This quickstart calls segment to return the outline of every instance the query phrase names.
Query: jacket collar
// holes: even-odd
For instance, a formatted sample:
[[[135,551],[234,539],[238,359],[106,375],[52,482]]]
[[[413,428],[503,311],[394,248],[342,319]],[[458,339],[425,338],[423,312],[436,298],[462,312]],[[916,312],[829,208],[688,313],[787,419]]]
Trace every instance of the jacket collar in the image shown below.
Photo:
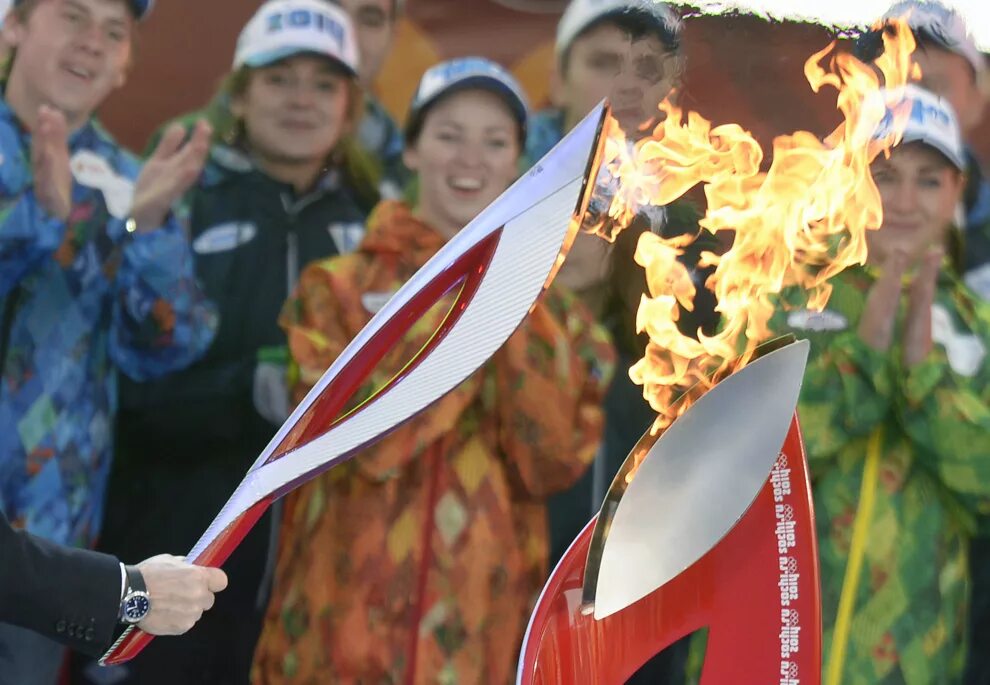
[[[239,180],[246,176],[252,175],[263,179],[283,189],[288,189],[287,185],[271,179],[261,171],[251,156],[240,147],[219,143],[211,147],[208,162],[204,170],[202,184],[207,187],[217,186],[233,180]],[[300,201],[340,190],[343,184],[340,169],[328,166],[317,180],[313,188],[301,197],[296,198]]]
[[[367,233],[360,246],[359,251],[372,254],[390,254],[399,256],[399,261],[418,267],[425,263],[442,247],[446,240],[440,233],[417,217],[408,205],[399,201],[386,200],[379,203],[370,216],[367,223]]]

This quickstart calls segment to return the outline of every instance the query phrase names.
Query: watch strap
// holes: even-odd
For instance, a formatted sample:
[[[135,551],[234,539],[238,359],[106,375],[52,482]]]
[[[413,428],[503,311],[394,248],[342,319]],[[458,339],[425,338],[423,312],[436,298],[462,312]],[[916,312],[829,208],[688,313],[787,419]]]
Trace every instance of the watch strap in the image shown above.
[[[136,566],[125,566],[127,581],[127,588],[125,592],[125,596],[135,591],[142,592],[147,592],[146,584],[145,584],[143,576],[140,571]]]

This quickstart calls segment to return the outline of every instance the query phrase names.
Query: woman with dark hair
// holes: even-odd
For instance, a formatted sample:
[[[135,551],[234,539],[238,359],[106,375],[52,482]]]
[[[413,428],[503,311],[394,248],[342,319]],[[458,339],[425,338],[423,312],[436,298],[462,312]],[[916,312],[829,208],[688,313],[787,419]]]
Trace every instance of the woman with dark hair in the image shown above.
[[[613,354],[606,335],[583,305],[554,285],[518,330],[488,364],[428,410],[348,462],[287,497],[272,597],[256,654],[254,683],[321,682],[508,683],[512,676],[529,609],[547,574],[546,496],[571,484],[593,459],[601,428],[601,398],[611,373]],[[367,234],[356,253],[309,265],[283,317],[299,379],[295,397],[299,400],[389,297],[450,239],[514,181],[525,135],[526,105],[518,84],[501,67],[480,58],[465,58],[437,65],[424,75],[407,121],[405,163],[416,174],[417,203],[381,202],[369,220]],[[424,316],[385,361],[355,401],[364,400],[397,372],[437,329],[452,304],[445,298]]]
[[[770,324],[775,332],[795,334],[812,342],[798,409],[813,485],[821,583],[825,683],[851,685],[885,683],[962,683],[971,579],[967,562],[978,514],[987,510],[990,493],[990,309],[960,279],[946,256],[947,242],[955,237],[957,210],[966,182],[966,160],[959,124],[948,101],[913,84],[883,92],[888,112],[873,137],[884,139],[896,117],[908,112],[899,144],[873,162],[871,172],[883,209],[882,226],[866,234],[868,253],[865,266],[848,269],[829,281],[833,289],[826,310],[810,311],[807,293],[785,291],[784,305]]]
[[[363,232],[363,217],[342,174],[341,154],[364,104],[357,78],[357,46],[349,16],[336,5],[320,0],[271,0],[263,4],[239,36],[233,70],[224,83],[226,111],[212,113],[215,136],[206,168],[195,187],[185,196],[179,211],[189,230],[197,276],[220,313],[220,330],[203,359],[185,371],[153,383],[130,383],[122,386],[117,461],[111,485],[103,549],[128,558],[141,558],[161,549],[187,552],[220,510],[227,497],[288,415],[286,338],[277,318],[305,263],[352,250]],[[127,667],[128,683],[246,683],[264,605],[271,527],[266,516],[224,566],[231,576],[231,590],[206,620],[180,642],[157,641]]]

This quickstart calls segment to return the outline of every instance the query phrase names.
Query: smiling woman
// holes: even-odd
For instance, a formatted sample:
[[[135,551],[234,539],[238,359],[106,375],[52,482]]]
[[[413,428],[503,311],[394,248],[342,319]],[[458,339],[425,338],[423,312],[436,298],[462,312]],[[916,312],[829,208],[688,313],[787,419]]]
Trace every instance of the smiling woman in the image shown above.
[[[962,683],[970,578],[967,563],[974,518],[990,497],[990,437],[990,309],[960,282],[944,257],[945,242],[957,231],[953,223],[964,185],[965,156],[958,121],[947,101],[914,85],[884,92],[887,120],[904,119],[902,142],[870,167],[883,209],[882,226],[867,232],[867,266],[848,269],[829,281],[832,291],[825,311],[809,313],[806,294],[790,288],[771,325],[776,334],[795,333],[813,344],[799,404],[803,435],[814,481],[814,510],[819,531],[829,531],[819,537],[826,683],[871,684],[879,681]],[[913,660],[914,645],[924,643],[925,659]],[[881,139],[890,129],[881,125],[873,136]]]
[[[314,54],[299,53],[272,63],[265,62],[255,67],[244,65],[232,78],[230,91],[233,128],[227,132],[233,143],[250,151],[260,169],[273,178],[289,183],[299,192],[305,192],[325,165],[347,131],[352,128],[361,103],[360,94],[352,73],[340,64]]]
[[[501,350],[483,368],[412,421],[363,451],[353,462],[331,470],[287,496],[272,597],[257,650],[253,682],[274,685],[303,682],[506,683],[510,678],[530,603],[547,571],[545,497],[570,485],[592,460],[601,428],[601,395],[611,373],[613,353],[605,335],[582,304],[553,285]],[[355,253],[309,265],[284,316],[292,357],[299,367],[298,400],[385,302],[458,231],[513,183],[525,133],[527,106],[516,81],[497,65],[477,57],[439,63],[423,76],[407,122],[405,160],[419,177],[419,205],[383,201],[369,219],[367,235]],[[416,322],[354,397],[354,406],[373,395],[429,341],[451,309],[448,295]]]
[[[341,154],[364,104],[358,83],[359,53],[352,21],[341,8],[324,0],[268,0],[242,30],[220,103],[210,156],[202,177],[180,206],[192,240],[197,275],[210,299],[219,306],[221,322],[216,340],[203,360],[184,372],[158,382],[125,384],[121,392],[122,412],[118,427],[119,462],[112,479],[103,547],[131,554],[145,548],[188,550],[217,513],[228,495],[288,414],[286,335],[277,324],[280,311],[305,263],[351,251],[361,238],[365,219],[341,170]],[[126,683],[245,683],[261,617],[257,599],[263,595],[270,526],[266,516],[226,566],[235,594],[223,599],[198,631],[179,643],[161,642],[130,664]],[[184,135],[182,126],[167,129],[161,139]]]
[[[524,107],[509,105],[503,96],[484,89],[475,88],[452,93],[438,102],[430,104],[429,117],[423,113],[427,103],[421,104],[410,117],[404,159],[409,169],[416,173],[419,183],[419,213],[423,220],[449,239],[498,196],[516,178],[522,143],[519,111],[525,113]]]

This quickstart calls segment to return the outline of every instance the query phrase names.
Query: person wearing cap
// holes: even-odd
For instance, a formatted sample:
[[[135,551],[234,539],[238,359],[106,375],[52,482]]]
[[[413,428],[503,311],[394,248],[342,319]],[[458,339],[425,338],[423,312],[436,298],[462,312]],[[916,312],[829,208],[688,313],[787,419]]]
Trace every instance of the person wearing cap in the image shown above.
[[[354,27],[358,54],[358,78],[363,88],[363,112],[354,135],[348,138],[342,155],[346,180],[353,188],[361,206],[369,210],[381,197],[393,199],[401,196],[410,175],[402,163],[402,133],[395,121],[373,93],[375,82],[394,43],[396,26],[402,15],[404,0],[322,0],[340,6],[349,16]],[[222,92],[211,107],[223,110],[226,102]]]
[[[0,509],[13,526],[61,545],[91,547],[100,531],[106,482],[111,459],[117,373],[139,379],[158,376],[191,363],[210,344],[217,317],[195,282],[189,242],[169,209],[197,177],[208,149],[209,129],[201,126],[184,145],[181,130],[169,133],[143,168],[96,121],[94,113],[106,97],[126,81],[138,22],[150,10],[150,0],[17,0],[3,23],[3,38],[13,51],[2,78],[0,105],[0,193],[3,209],[0,215]],[[19,685],[51,684],[63,654],[62,646],[28,631],[5,627],[0,632],[0,649],[10,657],[0,668]]]
[[[552,96],[555,105],[533,116],[527,143],[527,159],[534,162],[558,143],[565,133],[601,100],[608,98],[612,113],[630,144],[653,130],[661,115],[659,104],[679,86],[684,67],[681,18],[668,4],[654,0],[571,0],[557,26]],[[631,267],[637,241],[644,231],[655,231],[669,238],[680,233],[698,233],[699,209],[685,198],[664,207],[648,207],[611,244],[595,236],[579,234],[557,279],[578,295],[610,331],[620,358],[619,368],[626,370],[645,354],[644,338],[634,327],[641,298],[648,293],[644,271]],[[573,487],[549,500],[551,563],[557,560],[600,507],[610,482],[635,444],[656,418],[642,394],[624,371],[617,374],[605,398],[606,424],[602,448],[593,466]],[[708,291],[700,287],[695,311],[682,311],[678,324],[687,335],[696,335],[699,327],[713,334],[717,317]],[[643,682],[676,682],[683,656],[683,644],[664,652],[637,676]],[[617,183],[605,170],[600,172],[585,226],[608,220],[607,207]],[[701,286],[706,276],[696,268],[703,245],[699,241],[682,259]]]
[[[921,69],[921,86],[947,99],[957,114],[964,139],[971,146],[983,121],[990,92],[990,74],[985,57],[976,44],[962,16],[956,11],[935,0],[904,0],[891,6],[884,16],[886,20],[897,18],[906,20],[919,44],[912,57]],[[990,185],[972,149],[967,147],[967,184],[962,203],[964,218],[958,222],[963,236],[960,254],[954,255],[967,283],[985,299],[990,300]],[[883,49],[879,30],[865,33],[857,43],[859,55],[868,60],[874,60]]]
[[[921,85],[946,98],[957,113],[964,139],[971,145],[975,144],[990,95],[990,74],[985,57],[974,41],[962,16],[955,10],[934,1],[904,0],[891,6],[883,18],[905,18],[919,44],[912,57],[921,69]],[[972,148],[966,150],[966,185],[957,222],[956,243],[950,252],[966,283],[985,300],[990,301],[990,185]],[[990,539],[981,534],[972,543],[970,566],[973,576],[971,644],[985,644],[990,637]],[[977,683],[990,682],[990,653],[986,650],[971,650],[966,682]],[[873,60],[882,49],[881,33],[874,31],[864,35],[857,44],[861,58]]]
[[[962,683],[969,585],[967,557],[975,516],[990,499],[990,307],[958,279],[945,251],[965,182],[966,156],[957,120],[947,101],[916,85],[882,93],[888,111],[873,137],[887,137],[894,121],[904,121],[903,138],[887,157],[879,155],[870,168],[884,210],[881,228],[867,232],[867,265],[848,269],[829,281],[834,289],[824,312],[807,310],[807,293],[788,292],[770,328],[811,340],[812,346],[798,411],[812,477],[821,575],[825,685]]]
[[[650,131],[660,115],[658,106],[679,84],[683,69],[681,50],[682,21],[667,4],[654,0],[570,0],[558,24],[555,47],[556,63],[552,81],[552,97],[554,107],[533,115],[528,135],[526,153],[530,163],[539,160],[579,121],[603,99],[608,99],[614,116],[628,138],[640,138],[643,131]]]
[[[548,574],[544,501],[549,493],[566,486],[590,463],[601,426],[600,400],[614,359],[606,337],[584,307],[553,286],[519,329],[487,365],[410,423],[287,497],[273,592],[256,655],[253,683],[270,685],[299,682],[510,683],[529,608]],[[440,63],[424,74],[406,120],[405,162],[414,173],[419,197],[414,205],[384,200],[370,218],[366,237],[356,253],[315,263],[304,271],[298,291],[283,312],[293,358],[298,365],[297,401],[312,386],[346,345],[405,281],[516,179],[526,126],[526,103],[519,85],[504,69],[484,59],[471,57]],[[402,367],[440,325],[451,303],[446,297],[425,315],[384,361],[355,401],[365,398]]]
[[[344,180],[351,187],[360,205],[366,214],[383,198],[396,198],[402,195],[410,175],[402,163],[402,132],[373,92],[374,83],[393,45],[396,26],[402,14],[405,0],[320,0],[338,6],[348,13],[354,26],[358,51],[358,78],[363,88],[363,111],[354,135],[344,138],[339,155]],[[208,105],[202,109],[180,116],[175,121],[189,127],[202,117],[223,129],[231,119],[229,98],[226,89],[220,89]],[[162,131],[156,131],[150,139],[149,149],[156,145]]]
[[[118,456],[111,482],[102,550],[138,559],[156,549],[190,550],[289,413],[286,336],[278,324],[279,313],[306,263],[353,251],[364,232],[364,217],[343,177],[338,157],[343,141],[353,131],[363,105],[355,31],[346,11],[322,0],[270,0],[262,4],[240,33],[230,74],[223,87],[234,118],[217,127],[205,171],[176,210],[189,229],[197,277],[220,312],[220,324],[214,342],[200,361],[179,373],[155,381],[123,383],[117,428]],[[266,562],[274,553],[269,516],[265,515],[226,564],[233,588],[185,640],[157,644],[120,670],[119,683],[182,683],[186,685],[246,682],[267,592]],[[103,670],[96,670],[91,679],[98,684]]]

